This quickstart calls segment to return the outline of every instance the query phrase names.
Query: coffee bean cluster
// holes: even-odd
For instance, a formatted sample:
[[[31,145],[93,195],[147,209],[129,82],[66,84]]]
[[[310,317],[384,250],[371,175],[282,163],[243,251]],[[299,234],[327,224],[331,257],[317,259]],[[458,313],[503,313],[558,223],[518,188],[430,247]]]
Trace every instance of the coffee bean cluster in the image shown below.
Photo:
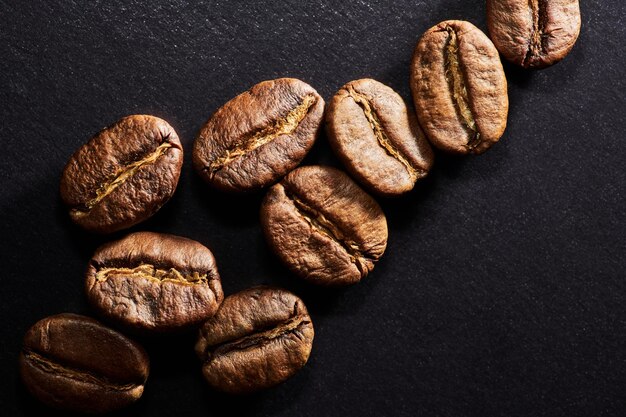
[[[424,33],[415,48],[410,71],[410,83],[416,111],[412,111],[394,90],[372,79],[353,80],[340,88],[327,106],[315,89],[303,81],[285,78],[261,82],[224,104],[201,129],[193,146],[193,169],[213,188],[228,193],[243,193],[268,188],[260,209],[262,230],[272,251],[293,274],[314,284],[332,287],[357,283],[369,274],[386,250],[388,231],[385,215],[371,194],[383,197],[398,196],[411,191],[433,166],[434,154],[432,147],[455,154],[481,154],[498,142],[506,127],[508,108],[507,84],[499,54],[523,68],[542,68],[560,61],[571,49],[581,28],[578,0],[487,0],[488,23],[491,39],[469,22],[452,20],[439,23]],[[153,334],[200,328],[195,348],[206,382],[216,390],[237,394],[253,392],[284,382],[308,362],[314,336],[313,323],[301,298],[283,289],[257,286],[224,298],[216,261],[207,246],[183,237],[140,231],[98,248],[87,265],[84,293],[99,317],[126,333]],[[183,161],[183,147],[174,129],[165,121],[148,115],[132,115],[101,131],[72,155],[63,172],[59,191],[74,223],[94,233],[110,233],[134,226],[156,213],[175,192]],[[103,413],[126,406],[141,397],[149,372],[149,359],[141,345],[92,318],[67,313],[44,318],[27,331],[19,361],[22,380],[32,394],[47,405],[72,411]],[[327,166],[298,166],[311,149],[324,123],[331,146],[348,173]]]

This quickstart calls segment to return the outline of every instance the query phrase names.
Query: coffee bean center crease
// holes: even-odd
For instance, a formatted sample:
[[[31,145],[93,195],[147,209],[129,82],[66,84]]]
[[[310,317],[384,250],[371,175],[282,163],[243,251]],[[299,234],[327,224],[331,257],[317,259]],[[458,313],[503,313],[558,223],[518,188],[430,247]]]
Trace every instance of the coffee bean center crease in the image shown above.
[[[165,269],[161,269],[157,268],[153,265],[147,264],[143,264],[134,268],[112,267],[98,269],[96,273],[96,281],[103,282],[114,276],[119,276],[148,279],[161,283],[168,281],[174,282],[182,284],[193,285],[204,284],[208,282],[208,273],[201,274],[195,271],[191,273],[184,274],[173,268]]]
[[[307,95],[300,104],[290,111],[284,118],[276,120],[268,126],[246,136],[234,147],[225,151],[225,154],[211,162],[208,166],[204,167],[204,171],[209,171],[209,175],[211,179],[222,169],[227,165],[238,158],[243,156],[268,143],[280,136],[292,134],[296,130],[311,108],[315,103],[317,99],[314,95]]]
[[[300,216],[316,231],[321,234],[325,235],[345,250],[348,254],[351,262],[355,265],[363,277],[368,274],[369,268],[366,264],[374,262],[373,258],[369,257],[359,246],[356,242],[347,239],[341,230],[321,213],[290,192],[285,187],[285,194],[292,203]]]
[[[529,0],[529,10],[532,23],[532,30],[529,42],[527,53],[523,61],[522,65],[526,65],[533,58],[543,55],[545,51],[545,40],[547,35],[544,34],[545,30],[546,10],[546,4],[545,0]]]
[[[242,337],[233,341],[229,341],[206,347],[204,359],[205,363],[212,361],[216,357],[227,354],[234,351],[242,351],[251,348],[259,348],[275,340],[286,337],[291,333],[302,340],[301,328],[311,323],[308,315],[303,315],[297,314],[282,323],[269,329],[260,331],[250,335]]]
[[[91,210],[94,207],[107,196],[131,177],[141,168],[146,165],[153,164],[174,145],[166,141],[161,144],[152,152],[146,156],[129,164],[122,167],[111,179],[100,186],[96,192],[96,197],[86,202],[82,205],[71,210],[77,216],[87,215]]]
[[[142,383],[124,383],[112,381],[107,377],[80,370],[54,362],[42,355],[32,351],[27,351],[23,353],[28,362],[42,371],[56,376],[60,376],[81,382],[88,383],[100,386],[110,390],[119,391],[128,391],[134,389]]]
[[[378,115],[372,106],[368,98],[364,95],[357,92],[354,88],[351,87],[347,89],[349,95],[363,111],[365,116],[374,132],[380,146],[391,156],[400,162],[405,167],[409,174],[411,181],[415,181],[419,175],[421,176],[426,172],[415,168],[400,151],[389,139],[385,130],[383,129],[381,121]]]
[[[462,119],[464,125],[470,136],[469,140],[466,146],[470,149],[472,149],[479,145],[481,141],[480,134],[477,129],[476,123],[470,107],[469,95],[467,89],[460,61],[458,39],[456,31],[451,27],[447,25],[446,30],[448,34],[447,42],[445,48],[445,74],[456,110]]]

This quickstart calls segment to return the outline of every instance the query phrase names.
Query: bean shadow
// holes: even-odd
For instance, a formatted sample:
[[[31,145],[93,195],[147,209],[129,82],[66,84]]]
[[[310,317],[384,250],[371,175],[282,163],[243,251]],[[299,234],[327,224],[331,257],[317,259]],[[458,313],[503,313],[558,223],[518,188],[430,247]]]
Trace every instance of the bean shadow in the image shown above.
[[[194,353],[194,348],[198,334],[197,327],[169,334],[157,335],[146,334],[133,337],[144,346],[150,357],[151,363],[151,372],[157,379],[170,379],[193,373],[198,367],[198,360]]]
[[[242,396],[223,393],[213,389],[204,381],[200,371],[197,372],[198,383],[203,385],[202,396],[209,411],[208,415],[213,416],[247,416],[274,415],[287,408],[292,404],[297,402],[299,398],[307,394],[307,391],[310,387],[310,366],[306,366],[301,369],[293,376],[285,382],[276,386],[263,391]]]
[[[208,186],[199,176],[194,173],[191,180],[191,187],[194,199],[208,215],[211,220],[215,219],[219,224],[235,229],[245,228],[258,223],[258,212],[264,193],[261,191],[242,194],[231,194],[218,191]]]
[[[508,61],[500,54],[501,61],[503,65],[504,70],[507,77],[507,82],[512,85],[519,89],[525,90],[531,88],[533,80],[536,76],[536,70],[525,69]]]
[[[57,223],[60,224],[62,232],[65,241],[69,242],[72,252],[79,257],[84,259],[88,259],[92,256],[95,249],[103,243],[109,240],[111,235],[100,235],[91,233],[83,229],[72,221],[70,217],[67,209],[61,199],[60,195],[57,195],[54,209]]]
[[[334,167],[339,169],[343,169],[342,165],[330,146],[325,128],[325,123],[323,122],[314,145],[310,151],[303,160],[300,166],[309,165],[322,165]]]

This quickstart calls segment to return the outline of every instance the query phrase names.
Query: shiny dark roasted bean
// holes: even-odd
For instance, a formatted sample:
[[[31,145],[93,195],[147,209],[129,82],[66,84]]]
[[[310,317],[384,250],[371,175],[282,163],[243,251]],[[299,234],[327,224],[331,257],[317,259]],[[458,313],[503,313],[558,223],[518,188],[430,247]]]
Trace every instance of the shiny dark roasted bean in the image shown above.
[[[196,346],[196,351],[203,364],[202,369],[205,378],[211,387],[221,391],[232,393],[249,393],[273,386],[286,380],[304,366],[310,355],[314,334],[312,322],[302,301],[291,293],[281,289],[264,287],[258,287],[242,291],[226,298],[217,314],[202,326]]]
[[[313,145],[322,120],[324,109],[324,101],[311,86],[297,79],[282,78],[274,80],[261,82],[228,102],[214,113],[201,130],[194,144],[193,157],[194,168],[202,178],[212,186],[223,191],[240,192],[258,189],[272,184],[298,165]]]
[[[23,349],[20,355],[20,371],[23,382],[32,395],[49,406],[60,409],[91,413],[103,413],[124,407],[138,400],[142,395],[149,371],[149,358],[141,346],[119,333],[90,318],[73,314],[60,314],[40,320],[26,333]]]
[[[571,51],[579,35],[581,22],[579,0],[487,0],[487,19],[490,36],[496,47],[505,58],[511,62],[525,68],[544,68],[560,61]]]
[[[159,210],[173,194],[177,185],[183,161],[183,151],[177,134],[167,122],[156,117],[141,115],[127,116],[99,133],[74,153],[63,171],[60,188],[61,197],[68,207],[71,219],[77,224],[87,230],[100,233],[108,233],[127,228],[147,219]]]
[[[286,266],[299,277],[320,285],[343,285],[356,283],[369,274],[385,251],[388,235],[386,219],[379,205],[344,173],[334,168],[318,166],[305,166],[294,170],[279,183],[270,188],[262,204],[261,213],[261,223],[267,241],[272,249]]]
[[[362,79],[347,83],[334,96],[328,108],[326,116],[326,126],[330,144],[350,174],[368,190],[379,195],[388,196],[396,196],[412,190],[417,180],[426,176],[432,165],[434,156],[432,150],[421,129],[413,112],[409,110],[401,97],[392,89],[377,81],[370,79]]]
[[[427,31],[420,39],[414,51],[411,68],[411,88],[419,122],[432,144],[445,151],[460,154],[479,154],[484,152],[500,139],[506,127],[508,108],[507,84],[502,65],[497,50],[485,34],[469,22],[452,20],[440,23]]]
[[[89,264],[86,280],[86,292],[89,301],[100,315],[126,328],[157,332],[177,330],[197,324],[214,315],[223,299],[221,284],[214,257],[209,249],[192,240],[171,235],[146,232],[139,232],[127,236],[121,240],[105,244],[96,251]]]

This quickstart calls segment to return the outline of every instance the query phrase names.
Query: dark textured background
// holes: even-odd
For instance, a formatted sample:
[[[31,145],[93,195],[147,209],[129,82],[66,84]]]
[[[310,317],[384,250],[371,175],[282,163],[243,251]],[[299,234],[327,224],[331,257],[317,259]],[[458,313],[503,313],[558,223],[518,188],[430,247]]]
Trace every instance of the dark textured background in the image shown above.
[[[197,239],[215,251],[226,294],[260,283],[282,285],[303,297],[314,317],[316,336],[310,363],[286,385],[243,399],[224,397],[205,388],[193,350],[194,335],[146,341],[154,365],[143,400],[122,414],[127,416],[216,415],[269,416],[615,416],[626,415],[626,242],[625,165],[624,1],[583,0],[583,28],[577,44],[566,61],[542,72],[529,72],[506,66],[511,104],[507,130],[501,142],[481,157],[453,158],[438,154],[433,173],[405,198],[381,202],[389,220],[390,238],[387,253],[370,276],[359,285],[336,292],[313,288],[296,281],[270,254],[261,235],[257,214],[261,195],[235,198],[207,190],[191,169],[189,150],[199,128],[219,105],[261,80],[291,75],[309,82],[328,100],[344,82],[371,76],[389,85],[409,100],[408,69],[413,47],[424,30],[444,19],[466,19],[485,29],[484,4],[471,0],[405,1],[284,1],[261,2],[0,0],[1,230],[1,415],[50,415],[26,394],[18,380],[16,362],[24,331],[41,317],[65,311],[90,314],[83,295],[83,270],[92,252],[101,242],[121,236],[97,237],[81,232],[70,223],[57,193],[60,173],[71,153],[103,127],[130,113],[150,113],[168,120],[179,133],[187,152],[177,195],[151,220],[132,229],[173,233]],[[305,163],[336,164],[322,135]]]

